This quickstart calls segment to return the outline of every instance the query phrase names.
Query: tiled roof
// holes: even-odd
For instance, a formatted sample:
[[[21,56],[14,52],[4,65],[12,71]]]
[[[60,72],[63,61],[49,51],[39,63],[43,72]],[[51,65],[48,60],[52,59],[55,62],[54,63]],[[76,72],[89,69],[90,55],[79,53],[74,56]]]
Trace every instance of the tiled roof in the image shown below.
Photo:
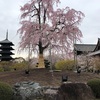
[[[98,38],[98,41],[96,46],[94,50],[94,52],[100,50],[100,38]]]
[[[15,45],[7,39],[6,39],[2,41],[0,41],[0,44],[8,44]]]
[[[88,54],[87,56],[91,56],[100,55],[100,38],[98,38],[98,41],[96,46],[93,52]]]
[[[96,46],[96,44],[75,44],[74,47],[76,51],[81,51],[84,52],[82,51],[90,52],[94,51],[94,50]]]
[[[88,56],[100,55],[100,50],[93,52],[87,55]]]

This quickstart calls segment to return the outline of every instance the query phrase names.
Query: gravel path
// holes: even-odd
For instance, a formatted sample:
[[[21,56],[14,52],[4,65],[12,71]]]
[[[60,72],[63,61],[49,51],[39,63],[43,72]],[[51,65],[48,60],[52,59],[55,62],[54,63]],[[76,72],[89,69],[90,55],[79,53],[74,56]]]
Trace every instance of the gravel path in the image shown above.
[[[8,84],[13,85],[18,82],[25,81],[33,81],[38,82],[42,85],[46,85],[51,86],[51,85],[55,86],[59,85],[58,86],[60,85],[62,80],[62,76],[63,74],[68,76],[68,82],[82,82],[87,83],[87,81],[94,78],[99,78],[100,80],[100,74],[95,74],[91,73],[83,72],[79,75],[77,73],[70,71],[65,71],[53,72],[53,73],[46,69],[35,69],[31,70],[29,75],[25,74],[25,71],[24,70],[20,71],[4,72],[0,72],[0,81],[2,81],[8,83]]]

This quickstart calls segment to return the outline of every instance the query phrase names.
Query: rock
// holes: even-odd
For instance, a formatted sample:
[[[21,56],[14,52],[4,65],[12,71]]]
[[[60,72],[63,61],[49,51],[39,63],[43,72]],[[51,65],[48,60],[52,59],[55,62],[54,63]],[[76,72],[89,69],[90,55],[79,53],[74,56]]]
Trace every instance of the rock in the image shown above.
[[[94,100],[94,97],[91,90],[89,86],[83,83],[73,83],[69,82],[71,83],[65,82],[67,83],[61,83],[63,84],[59,87],[44,86],[40,86],[39,83],[33,82],[22,82],[20,83],[16,83],[14,86],[14,100]]]
[[[16,83],[14,86],[14,98],[18,98],[13,100],[34,100],[37,98],[43,98],[44,94],[43,93],[42,87],[38,84],[40,83],[28,82],[23,82],[19,83]],[[19,99],[19,98],[20,98],[21,99]]]
[[[57,94],[58,90],[51,89],[47,89],[44,93],[44,96],[45,100],[56,100],[57,96]]]
[[[58,90],[58,92],[56,100],[94,100],[94,97],[92,92],[90,88],[88,88],[90,87],[83,83],[65,83],[67,84],[62,84]]]

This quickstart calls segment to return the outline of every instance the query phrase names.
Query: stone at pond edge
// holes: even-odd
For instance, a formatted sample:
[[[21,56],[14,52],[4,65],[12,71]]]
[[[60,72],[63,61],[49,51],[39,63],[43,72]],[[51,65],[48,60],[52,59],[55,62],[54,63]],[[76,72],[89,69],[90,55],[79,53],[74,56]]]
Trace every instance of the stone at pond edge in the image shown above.
[[[89,86],[83,83],[65,83],[67,84],[62,84],[58,90],[58,92],[56,100],[94,100],[94,97],[92,92]]]
[[[50,88],[48,89],[44,92],[44,100],[58,100],[56,99],[57,97],[58,87],[57,89],[51,88]]]
[[[28,82],[22,82],[20,83],[16,83],[14,86],[14,100],[35,100],[37,98],[42,98],[44,96],[43,91],[40,85],[38,84],[40,83]]]
[[[15,99],[13,100],[94,100],[94,97],[91,90],[88,85],[87,85],[83,83],[64,83],[59,87],[52,87],[44,86],[40,86],[39,83],[31,82],[20,82],[22,83],[17,83],[14,88],[14,97]]]

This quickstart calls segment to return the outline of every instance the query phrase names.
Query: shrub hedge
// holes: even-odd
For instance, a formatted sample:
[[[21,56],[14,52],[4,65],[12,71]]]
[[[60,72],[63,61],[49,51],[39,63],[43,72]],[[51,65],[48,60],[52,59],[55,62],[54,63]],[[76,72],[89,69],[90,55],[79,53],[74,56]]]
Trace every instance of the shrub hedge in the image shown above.
[[[17,63],[16,62],[12,64],[12,66],[8,67],[11,69],[9,70],[14,70],[14,69],[18,70],[27,69],[28,65],[28,62],[24,61],[23,62]]]
[[[95,97],[98,98],[100,98],[100,79],[91,79],[93,80],[89,80],[87,83],[88,86],[90,86],[93,92]]]
[[[13,69],[20,70],[27,69],[28,67],[28,62],[27,61],[19,62],[20,63],[16,62],[4,61],[0,62],[0,72],[6,71],[10,71],[15,70]]]
[[[13,96],[13,91],[11,87],[7,84],[2,82],[0,82],[0,100],[12,100]]]
[[[72,60],[60,60],[62,61],[58,61],[55,65],[55,68],[58,70],[72,70],[74,67],[74,61]]]
[[[0,72],[5,71],[10,71],[10,68],[9,68],[12,64],[12,62],[8,61],[1,61],[0,64]]]

